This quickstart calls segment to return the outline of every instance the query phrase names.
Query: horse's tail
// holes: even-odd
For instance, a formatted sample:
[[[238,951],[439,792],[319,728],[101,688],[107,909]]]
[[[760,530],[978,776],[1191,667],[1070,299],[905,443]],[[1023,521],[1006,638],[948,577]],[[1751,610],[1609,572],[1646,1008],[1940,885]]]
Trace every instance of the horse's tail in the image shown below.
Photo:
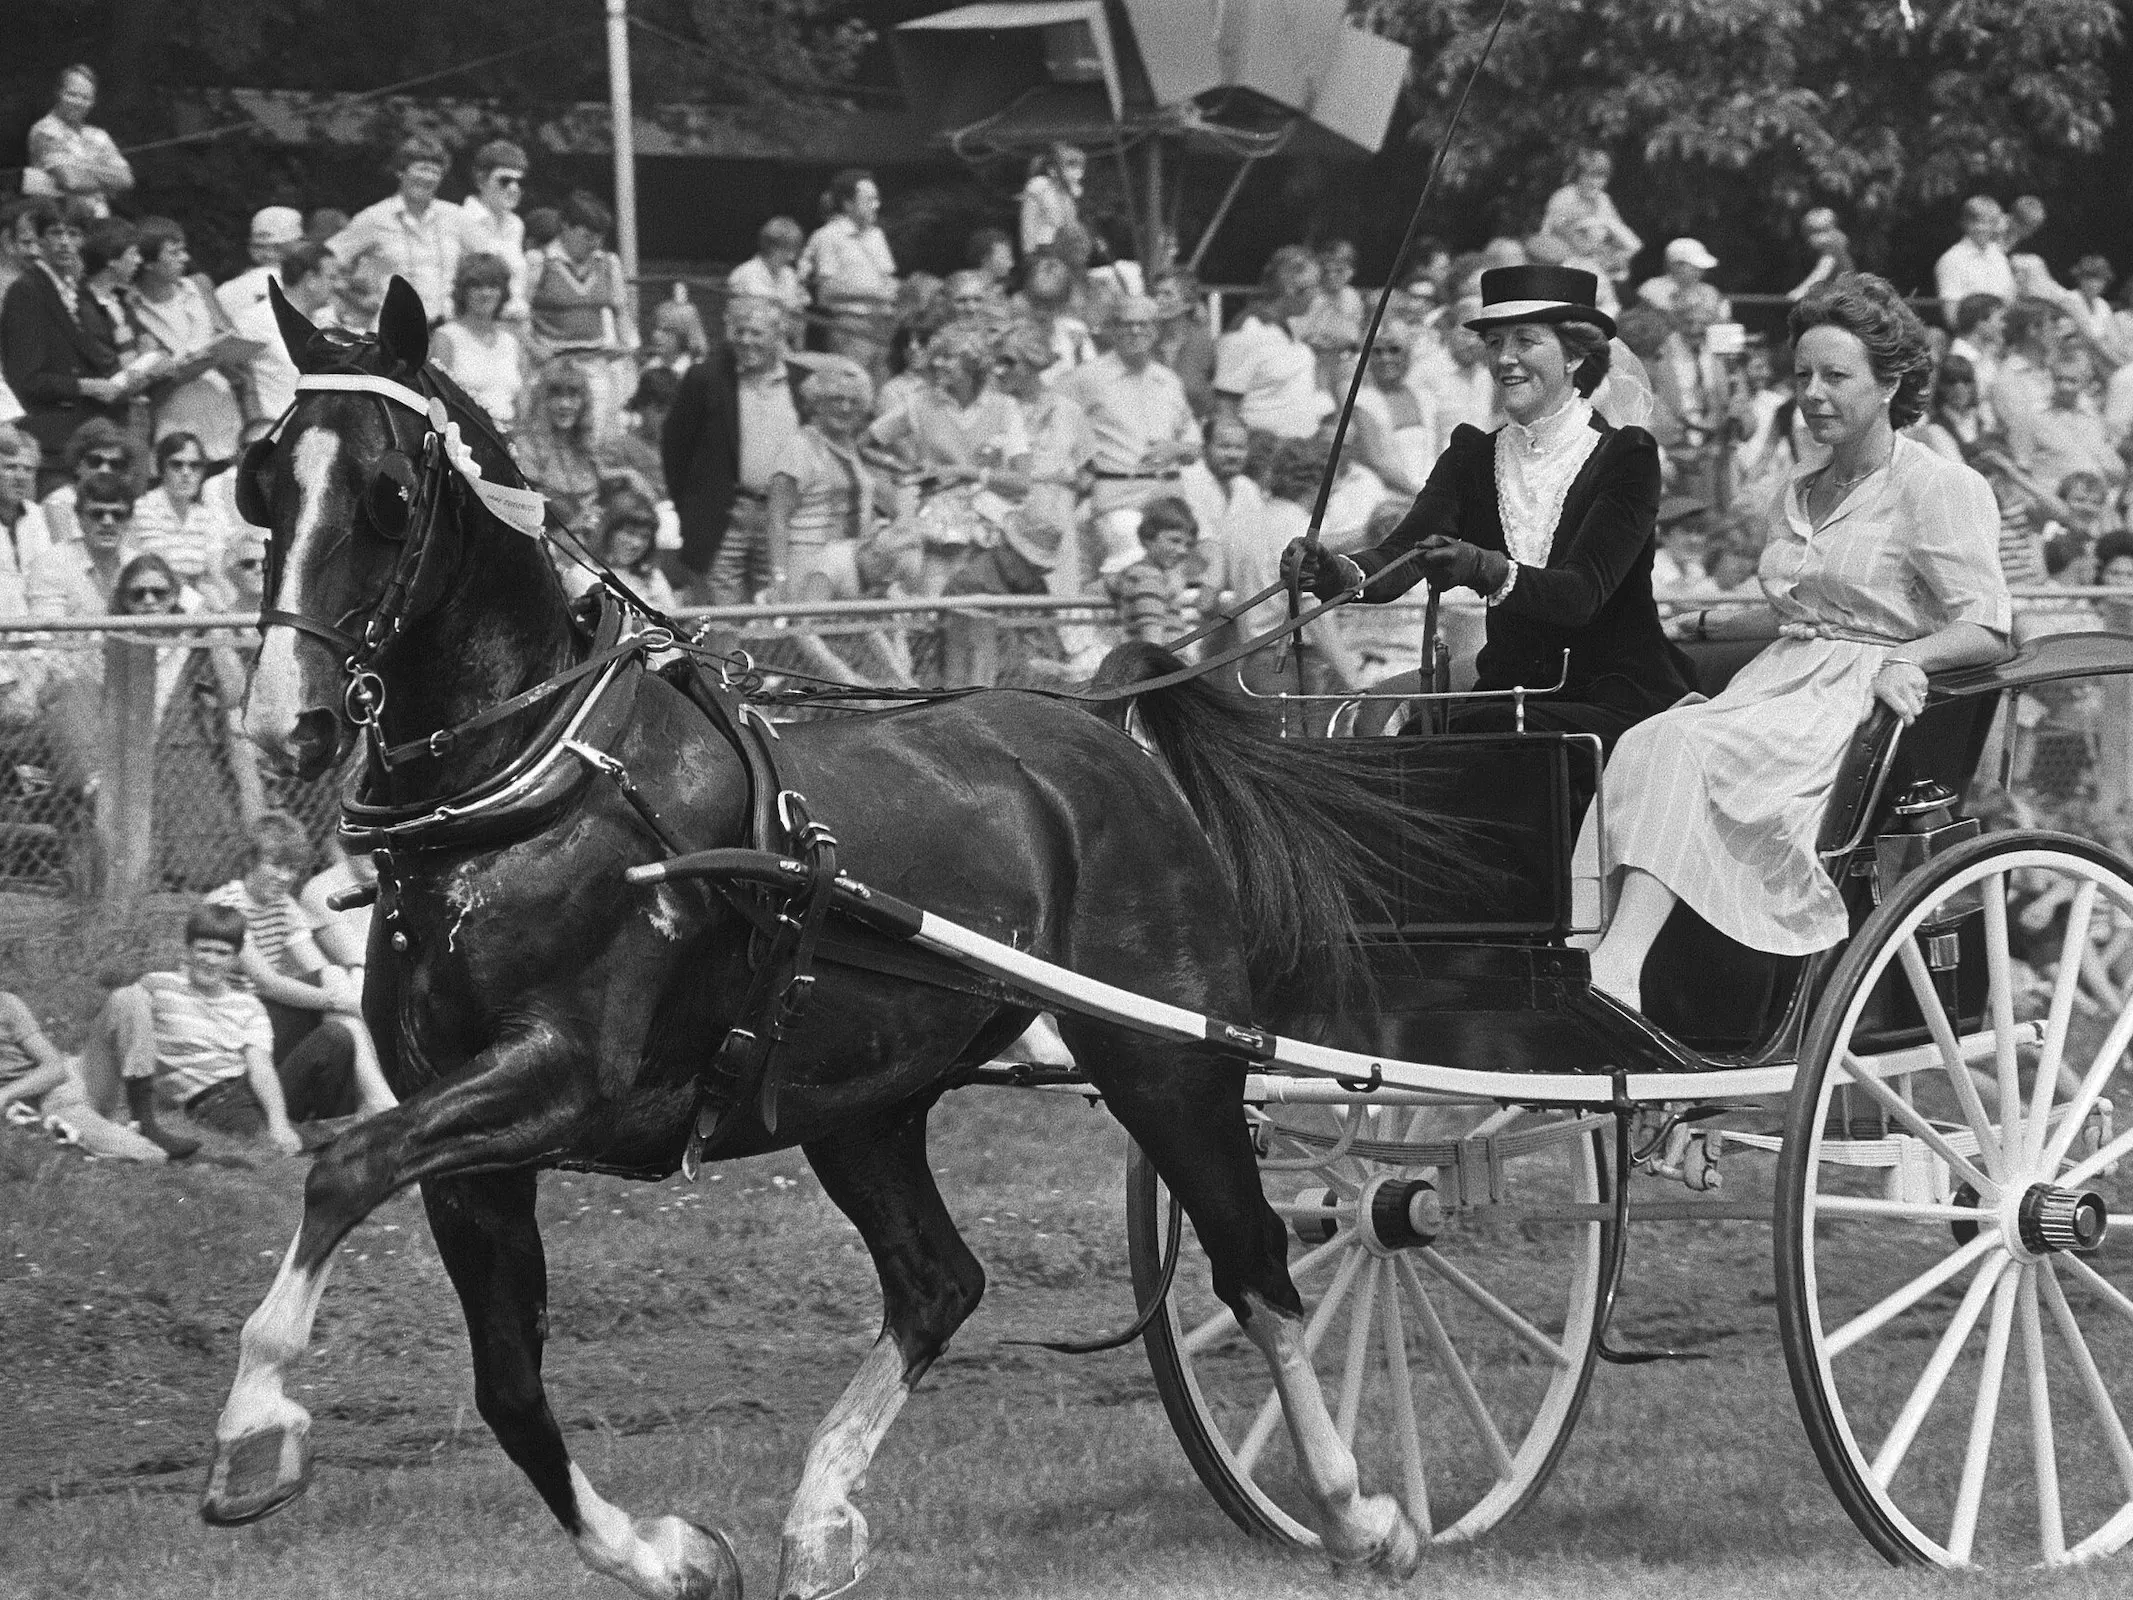
[[[1454,820],[1399,801],[1381,766],[1337,740],[1284,740],[1252,703],[1194,678],[1136,697],[1141,729],[1165,762],[1209,839],[1236,896],[1254,989],[1261,997],[1288,996],[1316,1011],[1359,997],[1369,988],[1368,966],[1358,941],[1361,924],[1385,914],[1409,889],[1427,891],[1467,882],[1474,874],[1459,846],[1470,831]],[[1095,687],[1116,688],[1179,669],[1181,660],[1151,643],[1129,642],[1111,651],[1097,673]]]

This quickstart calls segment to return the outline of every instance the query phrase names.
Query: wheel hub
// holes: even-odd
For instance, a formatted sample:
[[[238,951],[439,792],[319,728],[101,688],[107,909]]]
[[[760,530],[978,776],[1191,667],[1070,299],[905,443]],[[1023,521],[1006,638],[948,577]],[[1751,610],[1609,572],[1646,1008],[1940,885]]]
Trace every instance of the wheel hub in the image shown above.
[[[2102,1245],[2108,1230],[2108,1209],[2104,1199],[2093,1191],[2078,1191],[2037,1182],[2023,1194],[2017,1212],[2017,1227],[2021,1243],[2031,1254],[2040,1256],[2060,1252],[2090,1253]]]
[[[1329,1242],[1339,1234],[1360,1228],[1360,1243],[1369,1252],[1383,1257],[1432,1244],[1443,1230],[1446,1221],[1442,1200],[1434,1184],[1427,1180],[1382,1176],[1367,1184],[1358,1202],[1333,1189],[1307,1189],[1296,1194],[1290,1224],[1299,1242],[1314,1246]]]

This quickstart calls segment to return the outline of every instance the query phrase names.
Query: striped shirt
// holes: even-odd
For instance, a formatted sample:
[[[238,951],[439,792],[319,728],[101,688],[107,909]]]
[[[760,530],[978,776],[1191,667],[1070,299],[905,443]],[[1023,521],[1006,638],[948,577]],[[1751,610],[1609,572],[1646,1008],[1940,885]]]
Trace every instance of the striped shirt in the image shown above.
[[[329,964],[314,940],[308,918],[294,898],[284,894],[277,902],[263,905],[254,899],[241,878],[216,888],[205,897],[207,903],[237,910],[245,918],[249,943],[275,971],[291,978],[308,979]],[[249,990],[250,984],[239,971],[232,974],[233,985]]]
[[[1192,620],[1183,603],[1190,586],[1182,567],[1165,570],[1144,559],[1120,572],[1112,582],[1128,638],[1164,644],[1192,630]]]
[[[246,1069],[245,1051],[255,1048],[271,1058],[273,1033],[264,1006],[252,993],[233,986],[214,996],[201,993],[182,972],[151,972],[137,980],[137,986],[149,996],[155,1041],[158,1096],[180,1106],[220,1083],[242,1075]]]

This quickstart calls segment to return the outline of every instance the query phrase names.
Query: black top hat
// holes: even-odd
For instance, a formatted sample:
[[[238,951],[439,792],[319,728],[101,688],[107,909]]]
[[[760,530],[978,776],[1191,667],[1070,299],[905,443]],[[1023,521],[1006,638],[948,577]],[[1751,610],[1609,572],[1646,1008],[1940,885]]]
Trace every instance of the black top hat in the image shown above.
[[[1597,308],[1598,278],[1589,271],[1558,265],[1533,263],[1484,271],[1479,279],[1483,308],[1465,327],[1476,332],[1521,322],[1582,322],[1594,325],[1611,338],[1616,331],[1612,318]]]

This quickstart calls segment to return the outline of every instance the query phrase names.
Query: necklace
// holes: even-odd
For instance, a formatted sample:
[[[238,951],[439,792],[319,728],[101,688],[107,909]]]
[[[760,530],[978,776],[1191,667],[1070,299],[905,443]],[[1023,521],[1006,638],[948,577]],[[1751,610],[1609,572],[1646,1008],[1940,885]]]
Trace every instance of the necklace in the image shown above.
[[[1884,457],[1883,459],[1870,465],[1859,473],[1849,477],[1835,477],[1829,466],[1824,468],[1825,473],[1830,473],[1829,484],[1841,493],[1855,487],[1887,464],[1891,457]]]

